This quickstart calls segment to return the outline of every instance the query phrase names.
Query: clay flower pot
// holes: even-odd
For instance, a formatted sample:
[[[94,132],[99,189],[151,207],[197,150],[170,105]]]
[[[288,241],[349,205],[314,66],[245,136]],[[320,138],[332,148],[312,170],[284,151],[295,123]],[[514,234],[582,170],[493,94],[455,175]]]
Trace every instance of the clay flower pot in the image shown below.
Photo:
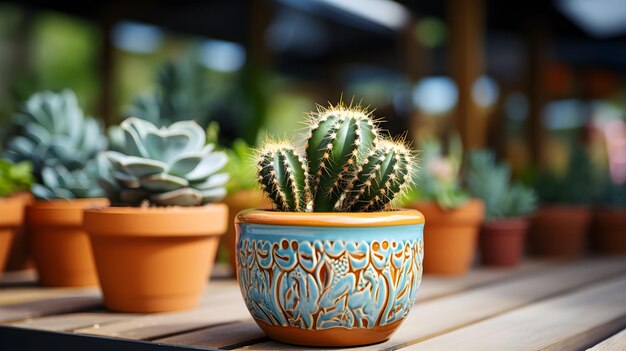
[[[0,198],[0,276],[3,271],[16,230],[22,225],[24,213],[24,204],[22,199],[18,196],[11,196],[13,197]]]
[[[544,256],[571,259],[579,257],[583,252],[587,234],[591,219],[591,211],[589,207],[583,206],[552,205],[550,206],[543,206],[537,211],[532,219],[529,237],[529,244],[531,253],[540,256]]]
[[[112,310],[127,312],[157,312],[190,309],[197,306],[214,261],[221,235],[227,230],[228,206],[221,204],[192,207],[113,207],[85,210],[85,227],[90,236],[98,274],[106,307]]]
[[[426,255],[424,259],[424,269],[425,273],[448,275],[458,275],[466,273],[470,268],[476,249],[479,230],[484,217],[484,203],[477,199],[472,199],[460,208],[447,211],[443,210],[435,202],[419,202],[409,206],[422,212],[428,220],[424,236]]]
[[[529,223],[526,218],[513,218],[509,219],[501,219],[490,221],[483,224],[479,240],[479,245],[481,260],[483,264],[491,266],[515,266],[519,264],[523,256],[525,245],[525,241]]]
[[[228,261],[232,269],[233,274],[235,274],[236,270],[235,246],[236,242],[235,219],[237,214],[245,209],[254,208],[271,208],[271,204],[268,199],[264,196],[262,192],[256,189],[250,189],[238,191],[224,198],[223,203],[227,205],[229,209],[228,228],[227,232],[222,239],[222,245],[224,245],[228,253]]]
[[[592,247],[597,251],[602,253],[619,254],[626,254],[626,208],[606,208],[599,208],[594,211],[593,216],[591,234]]]
[[[237,235],[237,275],[242,294],[251,315],[268,336],[282,342],[301,345],[330,347],[363,345],[385,341],[398,328],[413,305],[422,278],[423,238],[424,217],[416,210],[362,213],[308,213],[250,210],[239,213],[236,220]]]
[[[8,259],[5,267],[7,271],[15,271],[28,269],[33,267],[34,265],[30,251],[28,240],[28,234],[26,230],[25,216],[23,216],[24,219],[17,229],[14,236],[11,246]],[[16,194],[14,196],[22,200],[24,207],[33,203],[34,199],[33,195],[29,192],[24,191]]]
[[[108,199],[96,198],[97,199],[45,200],[36,201],[26,208],[27,224],[30,236],[30,244],[38,273],[40,285],[48,286],[88,286],[97,285],[98,282],[88,237],[83,227],[83,209],[93,206],[107,206]]]

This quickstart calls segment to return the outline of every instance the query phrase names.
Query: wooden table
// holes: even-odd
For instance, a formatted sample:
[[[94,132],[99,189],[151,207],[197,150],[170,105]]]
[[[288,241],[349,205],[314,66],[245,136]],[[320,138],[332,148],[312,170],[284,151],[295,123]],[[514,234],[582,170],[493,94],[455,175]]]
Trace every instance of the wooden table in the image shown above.
[[[517,269],[498,269],[476,268],[465,276],[454,278],[425,276],[415,306],[399,330],[386,342],[357,349],[367,350],[576,350],[590,347],[594,350],[626,350],[626,257],[600,257],[571,262],[529,261]],[[108,312],[103,307],[98,289],[44,288],[36,286],[33,275],[5,274],[0,291],[0,350],[178,350],[217,349],[288,350],[300,348],[275,342],[265,337],[249,316],[234,280],[214,278],[208,285],[199,308],[190,311],[141,315]]]

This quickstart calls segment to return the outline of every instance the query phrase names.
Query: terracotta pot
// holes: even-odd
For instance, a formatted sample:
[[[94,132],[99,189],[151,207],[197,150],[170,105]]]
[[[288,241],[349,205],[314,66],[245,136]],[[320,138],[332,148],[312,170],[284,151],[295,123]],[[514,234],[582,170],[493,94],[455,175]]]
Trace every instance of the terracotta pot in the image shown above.
[[[48,286],[92,286],[98,283],[92,254],[88,237],[83,227],[83,210],[88,207],[109,205],[107,199],[98,198],[94,199],[48,200],[37,201],[26,207],[27,222],[30,235],[30,244],[38,273],[40,285]]]
[[[154,208],[111,207],[85,210],[85,227],[90,236],[100,282],[106,307],[112,310],[128,312],[157,312],[190,309],[197,306],[215,257],[221,235],[225,233],[227,226],[228,207],[222,203],[204,206],[184,208],[180,207]]]
[[[11,196],[13,197],[0,198],[0,276],[4,270],[4,267],[8,256],[10,247],[16,231],[23,222],[24,210],[24,205],[22,199],[19,197]]]
[[[619,254],[626,254],[626,208],[607,208],[596,209],[593,214],[592,227],[591,231],[592,247],[597,251],[602,253]]]
[[[577,258],[582,254],[586,240],[586,236],[589,228],[591,217],[591,211],[589,207],[584,206],[551,205],[549,206],[543,206],[537,211],[532,219],[529,238],[530,251],[535,255],[570,259]]]
[[[25,215],[24,219],[16,231],[10,250],[8,259],[6,265],[6,271],[15,271],[28,269],[34,267],[34,263],[32,257],[28,241],[29,236],[26,230]],[[21,192],[15,195],[15,196],[22,200],[24,207],[34,203],[34,196],[29,192]]]
[[[427,253],[424,259],[424,269],[425,273],[448,275],[458,275],[466,273],[470,268],[476,249],[479,230],[484,217],[484,205],[482,201],[473,198],[461,208],[445,211],[434,202],[419,202],[409,206],[422,212],[428,220],[425,231],[425,249]]]
[[[525,242],[529,221],[525,218],[512,218],[510,219],[500,219],[487,222],[483,224],[479,240],[479,244],[481,260],[483,264],[491,266],[515,266],[520,263],[524,252]]]
[[[370,213],[304,213],[249,210],[238,214],[236,223],[237,235],[237,275],[242,294],[251,315],[268,336],[279,341],[293,344],[322,347],[354,346],[383,342],[398,328],[412,307],[422,278],[423,238],[424,218],[418,211],[410,210]]]
[[[228,261],[232,269],[233,276],[236,271],[235,245],[236,239],[236,234],[234,222],[237,214],[245,209],[254,208],[263,208],[270,209],[272,206],[270,201],[264,196],[262,192],[256,189],[249,189],[236,192],[226,197],[223,201],[229,208],[228,229],[226,234],[222,238],[220,245],[223,245],[226,249]]]

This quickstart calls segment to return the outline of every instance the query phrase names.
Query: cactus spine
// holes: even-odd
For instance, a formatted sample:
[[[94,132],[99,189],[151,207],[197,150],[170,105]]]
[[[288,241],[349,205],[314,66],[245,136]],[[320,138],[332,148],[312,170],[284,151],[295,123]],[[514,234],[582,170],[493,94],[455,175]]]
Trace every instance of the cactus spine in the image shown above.
[[[280,142],[270,142],[258,153],[258,179],[262,188],[273,201],[277,210],[283,211],[346,212],[379,211],[384,210],[395,197],[410,186],[416,168],[414,155],[405,145],[403,141],[395,141],[379,136],[379,130],[370,113],[358,106],[354,108],[341,104],[327,108],[321,108],[309,118],[309,131],[304,148],[305,160],[291,144]]]

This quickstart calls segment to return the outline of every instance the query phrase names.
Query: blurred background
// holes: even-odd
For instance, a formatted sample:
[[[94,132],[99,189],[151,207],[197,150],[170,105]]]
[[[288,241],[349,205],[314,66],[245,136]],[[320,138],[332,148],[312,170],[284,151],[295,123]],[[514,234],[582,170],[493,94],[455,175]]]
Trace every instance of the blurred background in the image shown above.
[[[626,8],[620,0],[497,1],[493,0],[402,1],[374,0],[350,1],[335,0],[185,1],[88,2],[23,0],[18,2],[0,1],[0,124],[3,135],[8,133],[10,116],[31,94],[44,89],[74,89],[84,110],[110,126],[135,111],[138,99],[160,89],[176,89],[176,85],[191,86],[197,113],[185,117],[220,123],[220,141],[227,145],[238,137],[254,145],[259,134],[292,135],[297,130],[304,111],[314,110],[316,103],[356,100],[376,108],[376,115],[385,118],[392,134],[408,130],[411,138],[424,133],[442,136],[456,130],[466,148],[490,147],[511,164],[515,177],[532,177],[533,170],[543,165],[564,169],[572,143],[586,146],[595,162],[606,163],[615,178],[626,179],[624,116],[626,105]],[[192,61],[181,67],[174,66],[185,60]]]

